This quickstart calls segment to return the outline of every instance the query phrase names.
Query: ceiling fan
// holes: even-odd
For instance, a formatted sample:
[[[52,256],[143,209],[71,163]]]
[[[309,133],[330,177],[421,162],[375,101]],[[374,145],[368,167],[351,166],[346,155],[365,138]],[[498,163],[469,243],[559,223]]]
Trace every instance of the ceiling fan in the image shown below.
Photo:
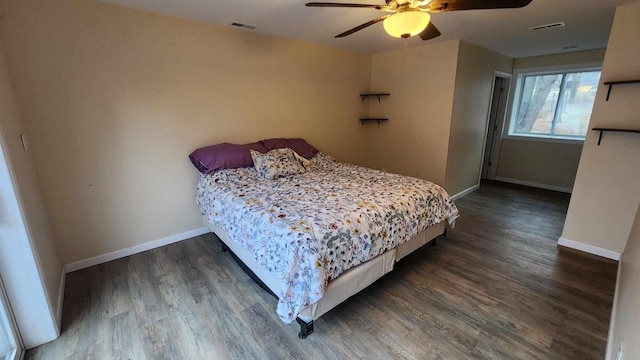
[[[379,10],[389,13],[337,35],[336,38],[347,36],[382,21],[385,31],[390,35],[397,38],[407,38],[411,36],[418,35],[424,40],[432,39],[441,35],[440,31],[430,22],[430,13],[444,12],[462,10],[518,8],[528,5],[533,0],[386,0],[386,5],[380,5],[337,3],[311,2],[305,5],[309,7],[367,8]]]

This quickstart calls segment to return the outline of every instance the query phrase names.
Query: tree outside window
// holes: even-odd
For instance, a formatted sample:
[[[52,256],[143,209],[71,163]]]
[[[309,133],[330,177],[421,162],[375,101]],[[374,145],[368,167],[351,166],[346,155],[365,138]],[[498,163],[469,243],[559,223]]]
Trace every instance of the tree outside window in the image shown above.
[[[589,71],[579,72],[573,71],[571,72],[529,75],[525,75],[519,80],[520,94],[515,120],[510,132],[511,135],[525,135],[540,137],[585,139],[600,77],[600,71]]]

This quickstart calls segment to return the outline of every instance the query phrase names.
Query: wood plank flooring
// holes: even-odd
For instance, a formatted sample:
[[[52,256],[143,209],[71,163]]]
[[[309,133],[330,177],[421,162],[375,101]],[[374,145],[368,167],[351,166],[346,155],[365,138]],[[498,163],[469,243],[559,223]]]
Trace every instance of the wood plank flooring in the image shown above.
[[[454,229],[436,245],[423,248],[397,264],[393,272],[316,321],[315,332],[305,340],[297,339],[298,325],[284,325],[275,314],[276,300],[251,281],[227,253],[222,253],[217,238],[209,234],[68,274],[65,293],[62,332],[59,339],[27,352],[27,359],[464,359],[603,359],[614,290],[617,262],[557,247],[569,199],[568,195],[496,183],[483,183],[479,190],[456,201],[462,215]]]

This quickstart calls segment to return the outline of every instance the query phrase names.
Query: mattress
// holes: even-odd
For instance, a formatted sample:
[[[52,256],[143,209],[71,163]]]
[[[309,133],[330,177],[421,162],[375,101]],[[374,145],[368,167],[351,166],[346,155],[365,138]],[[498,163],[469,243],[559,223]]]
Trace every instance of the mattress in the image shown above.
[[[457,209],[444,189],[428,181],[374,170],[338,162],[324,153],[320,153],[311,160],[310,170],[305,173],[272,180],[262,179],[253,168],[228,169],[209,175],[202,175],[198,186],[197,201],[207,223],[224,230],[230,239],[248,252],[260,266],[277,278],[278,285],[273,291],[279,298],[277,313],[284,322],[291,323],[305,308],[321,299],[328,284],[350,269],[367,262],[396,248],[431,226],[446,221],[452,226],[459,215]]]

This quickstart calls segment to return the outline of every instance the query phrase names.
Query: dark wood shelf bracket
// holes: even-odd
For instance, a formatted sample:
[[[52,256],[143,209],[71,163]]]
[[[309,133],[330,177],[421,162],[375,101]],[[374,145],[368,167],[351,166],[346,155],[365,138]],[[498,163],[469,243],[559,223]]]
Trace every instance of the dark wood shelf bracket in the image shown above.
[[[379,129],[381,122],[387,121],[390,119],[386,118],[361,118],[360,121],[363,128],[365,124],[365,123],[369,121],[376,121]]]
[[[607,96],[606,97],[606,101],[609,101],[610,95],[613,85],[627,84],[640,83],[640,79],[638,80],[629,80],[617,81],[613,81],[603,82],[605,83],[603,84],[608,86]]]
[[[632,133],[636,133],[640,134],[640,129],[623,129],[603,128],[593,128],[590,130],[595,131],[599,131],[598,144],[598,146],[600,146],[602,138],[604,132],[619,132]]]
[[[388,93],[361,93],[360,96],[362,100],[362,104],[363,103],[367,97],[376,97],[378,100],[379,105],[381,102],[381,98],[385,96],[390,96],[390,94]],[[379,129],[381,122],[390,120],[387,118],[362,118],[360,119],[361,125],[363,128],[365,124],[365,123],[369,121],[376,121]]]
[[[364,93],[360,95],[363,104],[365,100],[368,97],[375,97],[378,99],[379,105],[381,102],[381,97],[386,96],[390,96],[390,94],[388,93]]]

